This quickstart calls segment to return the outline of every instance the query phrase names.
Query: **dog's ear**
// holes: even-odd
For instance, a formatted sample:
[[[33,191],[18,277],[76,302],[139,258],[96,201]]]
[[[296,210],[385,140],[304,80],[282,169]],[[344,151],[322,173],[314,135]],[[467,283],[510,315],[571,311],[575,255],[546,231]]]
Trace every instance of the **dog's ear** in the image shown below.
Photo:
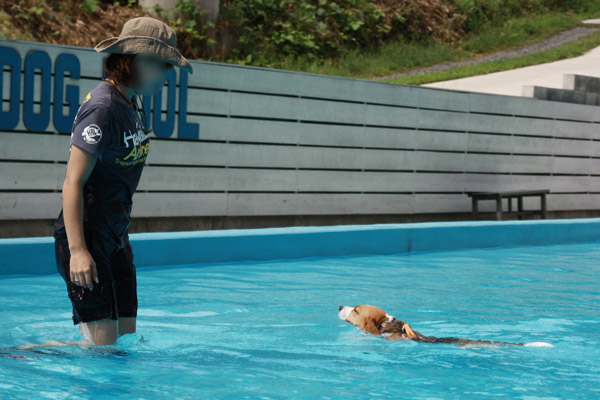
[[[380,335],[379,329],[378,328],[375,323],[372,319],[369,319],[364,325],[364,330],[372,334],[376,335]]]
[[[407,323],[404,323],[403,328],[403,330],[407,337],[411,339],[414,339],[418,337],[415,333]]]

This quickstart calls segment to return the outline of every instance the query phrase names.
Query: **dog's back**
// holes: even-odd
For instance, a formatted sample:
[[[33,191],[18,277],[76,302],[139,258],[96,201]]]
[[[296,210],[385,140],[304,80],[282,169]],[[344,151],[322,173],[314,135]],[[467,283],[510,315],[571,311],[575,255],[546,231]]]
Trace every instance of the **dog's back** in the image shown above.
[[[381,334],[389,334],[391,340],[405,338],[416,341],[428,343],[444,343],[457,344],[461,346],[468,345],[479,345],[486,344],[490,345],[494,344],[523,345],[523,343],[517,343],[498,341],[475,340],[453,337],[443,337],[425,336],[416,331],[412,330],[409,335],[405,329],[405,322],[396,319],[382,328]]]

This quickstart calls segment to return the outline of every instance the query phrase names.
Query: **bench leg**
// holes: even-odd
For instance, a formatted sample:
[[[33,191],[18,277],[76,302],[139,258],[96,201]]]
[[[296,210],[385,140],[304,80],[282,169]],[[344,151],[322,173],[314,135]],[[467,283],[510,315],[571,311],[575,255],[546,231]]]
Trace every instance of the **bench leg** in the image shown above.
[[[498,220],[502,220],[502,199],[499,195],[496,199],[496,219]]]
[[[474,198],[472,198],[472,209],[473,217],[476,221],[477,220],[479,219],[478,214],[478,200]]]
[[[542,219],[546,219],[547,217],[546,205],[547,206],[546,200],[546,196],[547,195],[543,194],[541,196],[541,215]]]
[[[521,212],[523,211],[523,197],[519,196],[521,197],[518,197],[518,211]],[[521,214],[519,214],[518,217],[519,220],[523,219],[523,215]]]

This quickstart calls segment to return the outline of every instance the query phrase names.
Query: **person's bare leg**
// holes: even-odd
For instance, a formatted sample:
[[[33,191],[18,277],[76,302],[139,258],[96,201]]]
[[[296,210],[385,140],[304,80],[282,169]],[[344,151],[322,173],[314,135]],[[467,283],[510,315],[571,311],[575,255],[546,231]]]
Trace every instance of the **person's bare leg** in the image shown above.
[[[81,322],[80,331],[83,336],[94,344],[97,345],[105,345],[114,344],[118,337],[118,321],[108,318],[106,319],[88,322]]]
[[[80,322],[80,334],[87,339],[85,340],[63,342],[55,340],[49,340],[41,344],[29,343],[15,347],[17,349],[28,349],[43,346],[68,346],[73,344],[82,345],[90,344],[97,345],[101,345],[114,344],[118,338],[124,334],[135,333],[136,329],[136,317],[121,317],[117,320],[107,319],[89,322]]]
[[[114,344],[119,336],[125,333],[131,333],[135,332],[135,317],[131,318],[120,318],[120,320],[124,320],[118,336],[117,333],[118,324],[117,320],[107,319],[89,322],[80,322],[80,334],[87,339],[63,342],[52,339],[40,344],[28,343],[12,348],[25,350],[37,347],[60,346],[67,346],[75,344],[80,345],[86,345],[90,344],[97,345],[101,345]]]
[[[63,342],[55,340],[49,340],[40,344],[30,343],[26,343],[26,344],[14,347],[14,348],[19,349],[24,349],[24,350],[33,348],[37,347],[48,346],[68,346],[73,344],[82,345],[90,344],[90,340],[71,341]]]
[[[136,317],[120,317],[118,320],[118,331],[119,331],[118,335],[119,337],[125,334],[135,333],[136,329]]]

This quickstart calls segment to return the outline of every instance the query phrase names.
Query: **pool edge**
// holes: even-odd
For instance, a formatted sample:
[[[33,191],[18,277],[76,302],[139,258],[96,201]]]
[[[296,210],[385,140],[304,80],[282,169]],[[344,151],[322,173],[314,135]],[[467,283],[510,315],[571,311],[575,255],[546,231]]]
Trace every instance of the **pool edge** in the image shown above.
[[[168,232],[135,233],[129,234],[136,267],[236,261],[261,261],[279,259],[293,259],[320,256],[391,254],[417,251],[489,247],[511,245],[550,244],[583,242],[600,240],[600,218],[577,218],[573,219],[532,220],[426,222],[382,224],[313,226]],[[0,275],[25,274],[57,274],[55,259],[53,236],[43,237],[0,239]]]

